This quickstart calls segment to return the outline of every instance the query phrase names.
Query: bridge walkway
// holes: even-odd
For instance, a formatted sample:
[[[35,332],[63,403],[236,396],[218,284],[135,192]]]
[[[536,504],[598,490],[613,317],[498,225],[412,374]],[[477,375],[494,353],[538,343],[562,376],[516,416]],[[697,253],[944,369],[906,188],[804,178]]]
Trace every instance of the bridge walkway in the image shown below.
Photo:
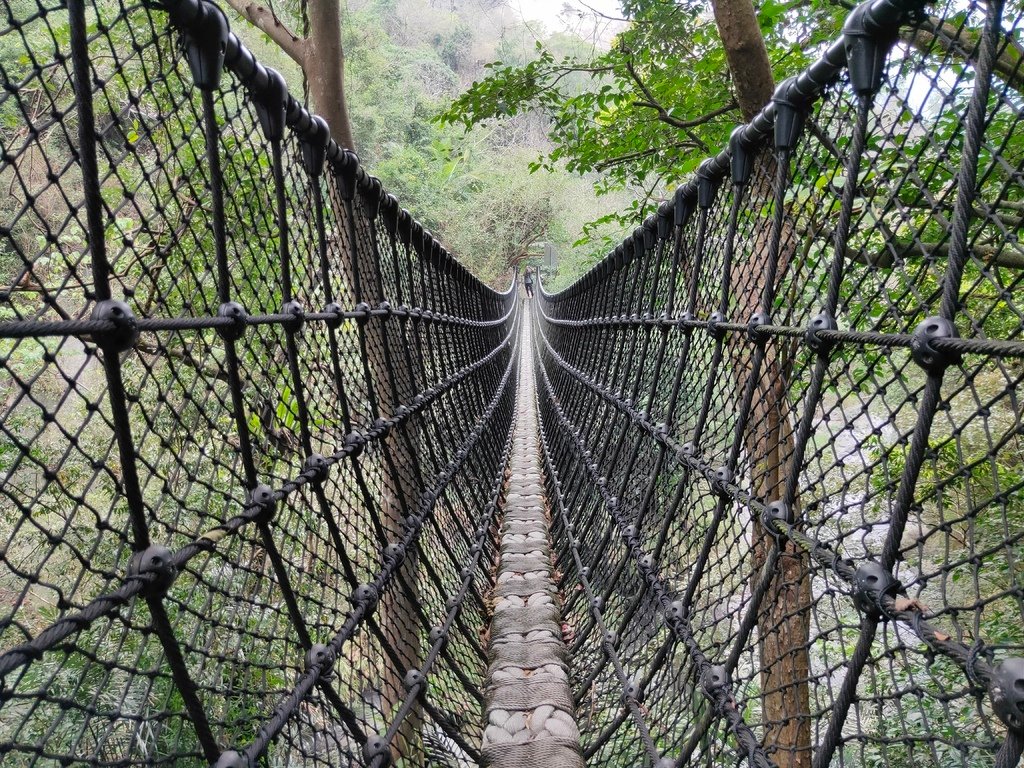
[[[486,723],[483,740],[484,763],[495,768],[545,767],[572,768],[584,765],[580,755],[580,741],[568,679],[567,651],[561,631],[560,599],[553,568],[548,513],[540,457],[531,323],[528,318],[521,326],[518,391],[513,447],[505,490],[500,537],[500,559],[494,591],[494,610],[489,629],[489,662],[486,692]]]

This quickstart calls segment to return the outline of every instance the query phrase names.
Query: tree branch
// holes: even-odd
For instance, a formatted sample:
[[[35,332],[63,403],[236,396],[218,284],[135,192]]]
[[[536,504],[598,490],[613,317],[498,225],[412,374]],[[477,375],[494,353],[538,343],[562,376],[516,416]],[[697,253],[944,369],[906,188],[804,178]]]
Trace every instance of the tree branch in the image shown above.
[[[653,147],[628,153],[607,159],[598,163],[594,167],[596,171],[603,171],[614,166],[660,153],[669,149],[688,148],[695,148],[692,142],[687,141],[683,141],[661,146]]]
[[[895,266],[897,254],[904,259],[909,257],[925,259],[949,258],[951,247],[949,240],[938,243],[900,240],[890,234],[885,244],[878,252],[870,252],[863,247],[846,246],[844,256],[849,261],[879,268],[889,268]],[[990,245],[978,243],[969,245],[969,254],[989,268],[995,266],[1024,271],[1024,250],[1013,244]],[[812,229],[799,225],[795,227],[796,233],[805,238],[808,246],[816,239],[827,244],[831,248],[831,233],[816,228]]]
[[[909,243],[894,241],[878,254],[869,254],[865,250],[848,247],[845,254],[848,259],[858,263],[885,268],[893,266],[895,262],[895,256],[891,249],[895,249],[903,256],[913,256],[923,258],[948,258],[951,247],[948,241],[940,243]],[[996,266],[1019,270],[1024,268],[1024,253],[1008,245],[998,246],[979,244],[969,246],[969,254],[989,267]]]
[[[229,5],[252,24],[269,36],[288,56],[301,66],[305,67],[306,49],[306,40],[298,36],[287,27],[276,15],[273,11],[255,3],[244,0],[226,0]]]
[[[701,116],[690,120],[680,120],[669,115],[661,104],[644,101],[633,102],[633,106],[651,108],[659,111],[659,119],[674,127],[682,129],[689,129],[703,125],[718,117],[733,111],[737,108],[736,102],[731,100],[727,104]]]
[[[958,57],[976,66],[981,32],[967,27],[960,27],[929,14],[922,23],[922,27],[905,30],[901,35],[903,39],[924,53],[928,53],[933,45],[942,51]],[[1024,94],[1024,50],[1018,42],[1004,33],[1002,49],[994,64],[995,72],[1003,78],[1007,85],[1019,93]]]
[[[625,64],[627,72],[643,94],[646,99],[634,102],[634,106],[653,109],[657,112],[659,121],[683,131],[700,151],[705,152],[710,151],[706,144],[692,131],[693,128],[702,125],[714,118],[734,110],[736,106],[735,102],[731,101],[726,105],[698,118],[691,120],[680,120],[670,115],[665,107],[661,104],[647,85],[635,70],[631,59],[626,59]]]

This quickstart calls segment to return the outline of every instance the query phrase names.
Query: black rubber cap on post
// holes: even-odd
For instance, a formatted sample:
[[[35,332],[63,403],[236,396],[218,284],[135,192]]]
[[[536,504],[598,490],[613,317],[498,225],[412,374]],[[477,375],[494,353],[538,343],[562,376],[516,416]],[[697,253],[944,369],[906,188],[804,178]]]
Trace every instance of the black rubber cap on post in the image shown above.
[[[199,16],[183,35],[183,46],[193,80],[198,88],[205,91],[213,91],[219,88],[223,70],[228,39],[230,34],[229,22],[223,11],[213,3],[202,1],[199,5]]]

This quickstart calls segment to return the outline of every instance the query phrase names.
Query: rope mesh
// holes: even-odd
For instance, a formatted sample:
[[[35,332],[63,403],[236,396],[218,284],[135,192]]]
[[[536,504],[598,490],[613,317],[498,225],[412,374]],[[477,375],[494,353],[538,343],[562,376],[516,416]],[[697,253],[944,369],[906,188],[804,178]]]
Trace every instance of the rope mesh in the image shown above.
[[[510,453],[521,324],[515,293],[489,290],[453,259],[230,32],[222,12],[205,0],[150,2],[8,0],[0,26],[0,287],[0,756],[6,765],[477,765],[481,759],[483,684],[502,492]],[[1020,4],[954,2],[922,11],[895,0],[872,0],[852,13],[845,34],[627,241],[569,289],[535,299],[533,340],[544,471],[576,716],[587,764],[602,766],[1016,766],[1024,746],[1024,478],[1021,427],[1024,142]]]
[[[1024,510],[1019,389],[1022,357],[1020,216],[1024,175],[1019,4],[957,3],[917,13],[897,44],[894,31],[913,8],[876,1],[853,12],[841,40],[809,71],[781,85],[774,101],[617,249],[570,288],[537,302],[538,389],[574,673],[573,690],[588,765],[813,766],[1017,766],[1024,740]]]
[[[476,761],[484,654],[479,632],[488,613],[483,597],[496,555],[490,530],[507,454],[514,395],[515,301],[478,283],[371,178],[285,90],[280,76],[255,62],[211,4],[37,3],[7,2],[0,32],[2,233],[0,489],[0,760],[6,765],[244,765],[262,758],[275,765],[385,764],[391,753]]]

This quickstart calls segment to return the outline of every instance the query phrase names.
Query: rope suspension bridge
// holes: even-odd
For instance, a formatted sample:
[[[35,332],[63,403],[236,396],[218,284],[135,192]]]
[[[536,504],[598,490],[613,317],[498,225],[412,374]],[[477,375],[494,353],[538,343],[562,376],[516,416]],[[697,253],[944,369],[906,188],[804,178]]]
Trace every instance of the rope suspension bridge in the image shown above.
[[[567,289],[528,300],[484,286],[427,232],[240,41],[210,0],[9,2],[0,25],[2,292],[0,296],[0,755],[5,766],[728,766],[785,767],[1019,766],[1024,742],[1024,452],[1022,448],[1024,145],[1024,8],[997,0],[927,7],[900,0],[870,0],[852,10],[841,37],[806,71],[780,85],[773,101],[615,250]]]

